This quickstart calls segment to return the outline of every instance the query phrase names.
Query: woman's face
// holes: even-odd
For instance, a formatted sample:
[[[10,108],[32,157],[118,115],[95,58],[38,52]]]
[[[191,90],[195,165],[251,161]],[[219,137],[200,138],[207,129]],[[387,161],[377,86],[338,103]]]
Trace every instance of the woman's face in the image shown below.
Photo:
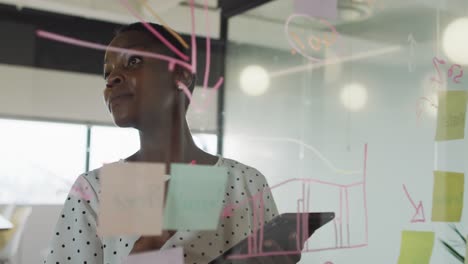
[[[123,53],[110,51],[106,51],[104,59],[104,77],[106,81],[106,87],[104,91],[104,96],[105,102],[113,118],[115,124],[120,127],[133,127],[138,128],[145,124],[149,124],[156,125],[161,124],[164,118],[170,118],[176,91],[176,84],[173,72],[168,70],[168,63],[165,61],[153,59],[129,53]],[[137,31],[127,31],[116,36],[108,46],[134,50],[161,53],[161,48],[158,48],[153,39],[145,33]]]

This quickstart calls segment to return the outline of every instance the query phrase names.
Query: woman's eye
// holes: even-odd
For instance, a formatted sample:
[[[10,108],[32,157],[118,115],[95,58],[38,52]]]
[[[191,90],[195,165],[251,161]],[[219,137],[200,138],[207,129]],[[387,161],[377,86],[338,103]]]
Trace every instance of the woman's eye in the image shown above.
[[[128,66],[133,66],[141,62],[142,60],[142,58],[137,56],[133,56],[129,58],[128,62]]]

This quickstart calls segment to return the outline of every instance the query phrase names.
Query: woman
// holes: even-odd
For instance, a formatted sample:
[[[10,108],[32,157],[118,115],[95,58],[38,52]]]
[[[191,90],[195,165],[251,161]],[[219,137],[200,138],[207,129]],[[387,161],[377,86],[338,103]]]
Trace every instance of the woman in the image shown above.
[[[174,69],[169,69],[168,62],[140,56],[127,52],[117,52],[108,50],[105,55],[104,66],[104,77],[106,84],[104,91],[104,99],[116,125],[120,127],[132,127],[139,130],[141,149],[122,162],[192,163],[193,160],[198,165],[223,166],[227,168],[229,177],[223,206],[238,202],[263,191],[265,223],[275,217],[278,213],[264,176],[255,169],[235,161],[206,153],[195,145],[188,127],[185,116],[189,103],[181,88],[185,86],[192,92],[195,85],[194,75],[186,69],[176,65]],[[69,196],[60,215],[52,241],[50,251],[44,263],[52,264],[59,263],[119,263],[130,254],[154,250],[183,247],[184,251],[185,263],[208,263],[248,236],[252,231],[253,225],[252,208],[250,204],[237,208],[231,217],[220,219],[218,229],[214,231],[163,231],[162,236],[139,236],[103,237],[97,236],[96,225],[100,190],[99,169],[80,175],[71,190],[90,188],[89,197]],[[140,23],[135,23],[120,29],[108,46],[171,55],[169,50]],[[243,260],[243,263],[295,263],[296,259],[290,262],[291,258],[286,257]],[[152,24],[154,28],[180,50],[184,49],[164,27]],[[264,243],[274,250],[281,250],[273,240]]]

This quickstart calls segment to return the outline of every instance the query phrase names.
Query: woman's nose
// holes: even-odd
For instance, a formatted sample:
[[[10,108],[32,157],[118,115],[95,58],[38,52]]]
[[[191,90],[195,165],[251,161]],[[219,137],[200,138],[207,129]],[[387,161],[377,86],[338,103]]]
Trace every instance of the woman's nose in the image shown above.
[[[111,88],[122,83],[124,79],[122,75],[118,74],[114,75],[110,75],[108,79],[106,85],[109,88]]]

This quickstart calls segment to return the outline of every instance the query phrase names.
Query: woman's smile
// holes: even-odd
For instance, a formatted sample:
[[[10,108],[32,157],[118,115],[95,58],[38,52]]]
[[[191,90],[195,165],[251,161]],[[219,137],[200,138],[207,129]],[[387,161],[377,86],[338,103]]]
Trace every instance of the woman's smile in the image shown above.
[[[113,110],[116,106],[127,103],[133,99],[135,97],[131,94],[123,94],[125,95],[121,95],[111,98],[109,104],[110,108]]]

